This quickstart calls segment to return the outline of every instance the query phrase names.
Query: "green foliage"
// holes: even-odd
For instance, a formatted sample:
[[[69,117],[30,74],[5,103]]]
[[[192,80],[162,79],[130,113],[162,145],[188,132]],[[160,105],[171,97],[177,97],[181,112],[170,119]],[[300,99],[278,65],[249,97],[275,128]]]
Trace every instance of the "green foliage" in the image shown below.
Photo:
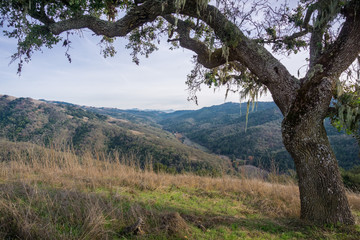
[[[304,10],[305,10],[303,6],[299,5],[295,10],[294,13],[289,16],[289,21],[290,23],[294,23],[295,26],[300,27],[303,25]]]
[[[30,62],[33,53],[37,51],[41,51],[43,47],[51,48],[60,42],[67,48],[65,55],[71,61],[68,51],[71,41],[67,38],[74,33],[68,31],[66,40],[61,36],[56,36],[50,32],[48,27],[43,24],[49,24],[60,20],[64,20],[83,15],[89,15],[97,17],[107,16],[109,21],[113,21],[117,15],[118,9],[125,10],[134,6],[134,2],[127,0],[92,0],[88,1],[84,0],[53,1],[37,0],[16,0],[11,1],[1,1],[0,6],[0,28],[6,23],[6,27],[3,31],[4,35],[17,40],[17,52],[13,54],[11,62],[18,61],[18,73],[20,74],[24,63]],[[112,45],[110,40],[105,37],[99,44],[104,47],[102,51],[105,57],[114,56],[116,52]]]
[[[85,123],[76,128],[74,134],[72,138],[72,143],[74,146],[78,146],[85,138],[87,134],[91,132],[91,130],[94,126],[91,125],[87,123]]]
[[[42,47],[52,48],[52,46],[58,43],[61,39],[61,37],[53,35],[47,28],[36,21],[29,20],[28,14],[41,14],[39,8],[45,4],[41,0],[33,1],[20,0],[22,1],[2,1],[0,7],[0,17],[1,27],[4,23],[7,23],[7,28],[3,32],[5,36],[16,39],[18,41],[17,52],[12,55],[12,62],[19,60],[18,61],[18,73],[21,72],[24,62],[29,62],[33,53],[36,51],[41,51]],[[52,10],[55,3],[50,5],[48,9],[49,17],[54,16],[56,11]]]
[[[274,39],[276,39],[276,30],[273,26],[272,28],[267,28],[266,31],[269,36]]]
[[[146,25],[132,31],[128,37],[129,43],[125,47],[132,50],[132,59],[134,63],[139,64],[139,60],[138,56],[139,54],[147,57],[159,48],[155,45],[160,43],[160,33],[165,31],[166,27],[162,18],[158,18],[154,23],[150,23]]]
[[[285,49],[288,53],[292,53],[292,52],[296,54],[300,51],[301,48],[305,48],[307,46],[307,42],[303,40],[297,40],[289,38],[284,38],[284,40],[283,41],[274,43],[273,47],[271,48],[275,51],[278,51],[285,48]]]
[[[358,141],[360,146],[360,89],[358,81],[352,85],[348,86],[344,86],[339,82],[336,96],[336,100],[333,104],[334,106],[334,110],[331,115],[332,125],[338,129],[338,131],[344,130],[348,135],[352,134]]]
[[[114,57],[116,54],[117,53],[113,45],[114,41],[114,39],[113,38],[109,38],[104,36],[102,40],[100,41],[99,45],[103,46],[102,47],[102,53],[104,57],[105,58],[110,57]]]

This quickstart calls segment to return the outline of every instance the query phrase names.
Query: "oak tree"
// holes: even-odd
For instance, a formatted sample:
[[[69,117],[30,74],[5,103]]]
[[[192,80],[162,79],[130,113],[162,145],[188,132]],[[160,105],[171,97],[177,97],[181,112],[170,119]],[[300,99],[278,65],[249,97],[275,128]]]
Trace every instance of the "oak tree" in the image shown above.
[[[180,47],[188,49],[195,53],[194,68],[187,78],[192,98],[196,100],[196,91],[204,84],[212,86],[226,85],[229,90],[239,90],[243,97],[255,98],[264,91],[269,91],[284,116],[282,124],[282,134],[284,144],[294,160],[299,180],[301,207],[301,218],[317,223],[333,223],[354,224],[354,219],[352,215],[339,172],[337,161],[329,143],[323,124],[325,118],[330,116],[334,124],[339,128],[345,128],[349,133],[358,134],[360,109],[359,82],[359,66],[356,62],[360,52],[360,0],[314,0],[286,1],[257,0],[251,1],[237,0],[49,0],[9,0],[0,2],[0,19],[5,35],[18,41],[18,51],[12,56],[14,61],[18,61],[20,72],[24,63],[30,61],[32,54],[44,47],[51,47],[56,44],[61,44],[67,49],[71,43],[71,34],[82,29],[89,29],[95,34],[103,37],[101,41],[104,56],[113,56],[116,52],[113,41],[117,37],[128,37],[129,43],[125,46],[132,50],[133,61],[139,63],[138,54],[147,56],[157,49],[157,45],[166,38],[173,48]],[[308,53],[308,62],[303,75],[293,76],[274,54],[294,54],[300,51]],[[65,50],[70,61],[70,54]]]

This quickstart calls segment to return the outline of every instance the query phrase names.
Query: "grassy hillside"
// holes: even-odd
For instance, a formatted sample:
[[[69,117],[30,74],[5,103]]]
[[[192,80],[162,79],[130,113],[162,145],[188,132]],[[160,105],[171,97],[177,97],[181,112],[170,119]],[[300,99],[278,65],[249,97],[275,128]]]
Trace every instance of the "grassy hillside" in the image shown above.
[[[64,146],[72,146],[77,153],[91,151],[94,155],[107,154],[135,155],[141,166],[152,165],[156,170],[170,172],[192,171],[201,174],[219,174],[228,167],[226,162],[218,157],[187,146],[181,143],[170,133],[144,123],[136,123],[120,118],[114,118],[91,112],[71,104],[59,103],[49,103],[28,98],[15,98],[8,96],[0,96],[0,137],[12,141],[29,142],[49,147],[54,146],[58,148]]]
[[[143,170],[122,164],[126,159],[104,159],[100,161],[86,153],[82,156],[74,155],[71,151],[59,152],[54,149],[43,149],[42,155],[30,145],[26,146],[22,145],[14,149],[14,158],[0,162],[0,239],[360,239],[360,226],[349,227],[343,226],[313,226],[299,220],[299,195],[297,186],[291,181],[267,182],[257,179],[240,179],[228,177],[214,178],[191,175],[170,175],[162,173],[158,174],[150,170]],[[360,196],[352,193],[347,193],[357,222],[360,222]],[[143,223],[134,226],[138,221]],[[7,143],[16,145],[21,143]]]

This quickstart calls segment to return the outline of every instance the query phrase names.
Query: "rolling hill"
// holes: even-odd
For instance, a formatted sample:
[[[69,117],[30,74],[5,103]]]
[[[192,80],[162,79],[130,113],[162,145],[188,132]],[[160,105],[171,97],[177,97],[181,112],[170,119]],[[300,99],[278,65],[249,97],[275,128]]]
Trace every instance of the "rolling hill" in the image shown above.
[[[80,106],[68,103],[35,100],[28,98],[16,98],[0,95],[0,138],[18,142],[29,142],[49,147],[56,146],[72,145],[76,152],[90,151],[111,154],[117,151],[124,155],[135,155],[142,167],[152,161],[152,166],[160,170],[171,172],[194,171],[199,173],[216,174],[232,169],[240,171],[241,166],[250,164],[269,170],[285,172],[289,169],[294,169],[293,161],[283,146],[280,127],[282,119],[282,114],[273,102],[259,102],[253,111],[250,110],[247,128],[245,132],[246,112],[246,104],[230,103],[194,110],[168,112],[164,111],[123,110],[112,108],[99,108]],[[353,137],[337,132],[326,119],[325,124],[329,138],[341,167],[347,169],[360,164],[359,155],[359,147]]]
[[[284,172],[288,169],[294,169],[294,165],[291,157],[286,150],[282,142],[281,129],[281,123],[283,118],[281,112],[273,102],[258,102],[252,111],[250,107],[247,129],[245,132],[247,104],[245,103],[241,104],[241,115],[240,113],[240,103],[226,103],[221,105],[208,107],[192,111],[177,111],[169,113],[158,111],[150,111],[107,109],[106,108],[96,109],[94,108],[89,110],[115,117],[119,117],[131,120],[137,122],[146,122],[156,126],[160,126],[165,130],[181,135],[183,140],[188,139],[192,142],[206,148],[211,152],[220,155],[224,155],[230,158],[235,169],[244,164],[249,164],[261,167],[270,170],[277,170]],[[349,169],[356,165],[360,165],[359,152],[359,147],[354,138],[343,133],[339,133],[326,119],[325,126],[331,143],[341,167]]]
[[[45,102],[28,98],[18,98],[2,95],[0,99],[0,138],[15,142],[28,142],[43,146],[55,148],[62,148],[70,146],[78,153],[90,152],[95,155],[103,155],[119,153],[121,155],[136,159],[141,166],[150,165],[156,170],[171,172],[193,171],[202,174],[219,174],[221,170],[227,168],[227,162],[216,156],[188,146],[179,142],[173,134],[145,123],[132,122],[126,119],[107,116],[85,110],[73,104]]]

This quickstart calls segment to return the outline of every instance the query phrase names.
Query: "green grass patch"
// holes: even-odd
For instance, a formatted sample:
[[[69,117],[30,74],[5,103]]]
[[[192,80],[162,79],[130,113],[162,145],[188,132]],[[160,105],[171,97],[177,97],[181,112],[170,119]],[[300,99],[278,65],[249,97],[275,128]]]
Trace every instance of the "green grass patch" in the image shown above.
[[[360,227],[332,226],[316,227],[305,223],[297,219],[285,218],[275,218],[267,215],[250,202],[249,196],[245,197],[238,193],[223,193],[219,191],[206,191],[201,189],[172,186],[150,189],[135,187],[106,185],[102,186],[67,189],[57,183],[52,185],[44,181],[10,182],[5,182],[0,185],[0,239],[130,239],[294,239],[360,239]],[[139,218],[143,219],[142,232],[138,235],[126,232],[130,225],[134,224]],[[358,210],[355,215],[359,216]]]

